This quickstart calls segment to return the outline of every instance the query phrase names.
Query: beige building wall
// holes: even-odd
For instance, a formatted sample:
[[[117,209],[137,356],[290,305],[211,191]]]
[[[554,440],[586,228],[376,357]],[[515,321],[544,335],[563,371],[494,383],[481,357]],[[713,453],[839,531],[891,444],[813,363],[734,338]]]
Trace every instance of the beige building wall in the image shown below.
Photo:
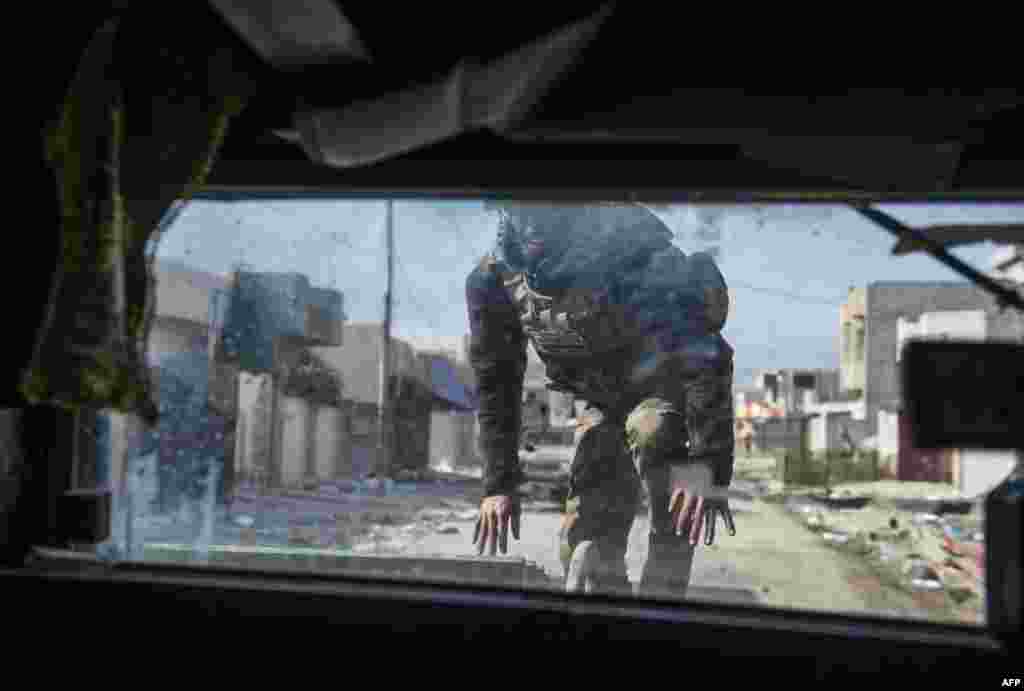
[[[840,308],[839,326],[840,330],[840,388],[844,391],[858,390],[864,392],[866,388],[866,327],[865,323],[866,293],[865,288],[851,288],[846,302]]]

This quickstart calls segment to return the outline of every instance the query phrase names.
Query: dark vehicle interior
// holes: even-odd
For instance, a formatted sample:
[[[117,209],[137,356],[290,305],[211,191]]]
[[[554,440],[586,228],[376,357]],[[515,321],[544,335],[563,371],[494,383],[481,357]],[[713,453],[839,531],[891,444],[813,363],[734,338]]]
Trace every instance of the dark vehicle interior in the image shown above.
[[[199,194],[213,198],[284,197],[297,192],[352,196],[592,198],[677,202],[818,201],[858,205],[886,202],[955,200],[967,202],[1024,201],[1024,93],[1016,89],[834,88],[814,94],[765,89],[686,87],[684,77],[723,49],[691,26],[684,41],[669,12],[636,3],[561,2],[506,13],[484,3],[472,6],[267,0],[262,2],[212,2],[144,9],[138,3],[94,3],[77,20],[55,23],[40,10],[31,22],[48,36],[32,63],[31,109],[36,132],[55,122],[87,45],[104,22],[119,17],[129,29],[123,50],[138,50],[137,79],[159,89],[160,71],[145,67],[180,50],[195,66],[227,52],[246,105],[230,124]],[[191,649],[228,650],[222,641],[299,638],[338,652],[415,650],[441,640],[446,650],[481,650],[480,663],[511,669],[540,646],[575,644],[565,661],[595,659],[578,653],[657,642],[668,658],[636,650],[650,668],[688,658],[687,668],[725,680],[744,671],[793,682],[860,676],[912,675],[927,683],[969,675],[980,687],[1020,673],[1020,501],[999,507],[1001,529],[986,553],[1005,580],[990,579],[990,623],[983,629],[721,605],[582,599],[505,589],[307,575],[285,577],[230,569],[129,565],[113,570],[90,565],[30,566],[25,559],[34,546],[60,546],[69,527],[56,508],[74,482],[73,414],[57,406],[31,403],[22,395],[21,378],[43,324],[62,245],[60,206],[54,178],[33,132],[22,190],[31,189],[35,217],[13,243],[19,268],[3,273],[12,321],[2,379],[3,407],[21,409],[22,464],[2,479],[2,590],[12,631],[43,631],[42,640],[22,645],[46,650],[136,646],[155,651],[187,631]],[[922,349],[907,396],[929,398],[929,372],[947,371],[938,352]],[[1012,444],[998,424],[987,431],[948,418],[943,428],[982,446]],[[1022,390],[1006,386],[1002,378],[1001,400],[968,400],[978,388],[941,387],[964,392],[964,407],[1020,406]],[[159,218],[181,188],[153,159],[146,173],[162,180],[153,218]],[[1021,375],[1021,353],[971,346],[970,357],[991,358]],[[174,129],[154,115],[153,139]],[[938,244],[929,246],[937,261],[951,261]],[[134,641],[132,632],[149,632],[160,640]],[[211,91],[224,82],[197,76]],[[182,98],[174,107],[183,113],[194,103]],[[920,416],[937,429],[938,413]]]

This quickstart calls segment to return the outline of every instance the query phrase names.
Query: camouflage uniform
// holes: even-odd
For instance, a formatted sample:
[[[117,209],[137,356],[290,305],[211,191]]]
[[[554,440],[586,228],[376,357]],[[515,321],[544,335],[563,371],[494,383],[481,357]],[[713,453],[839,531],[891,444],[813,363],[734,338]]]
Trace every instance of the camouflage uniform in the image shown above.
[[[732,393],[732,349],[720,334],[728,309],[726,285],[710,257],[700,254],[688,257],[671,243],[671,232],[647,210],[637,206],[579,205],[571,207],[535,207],[511,218],[547,226],[554,245],[541,260],[527,261],[522,251],[525,240],[511,219],[503,221],[497,248],[466,279],[471,337],[470,357],[477,374],[481,447],[485,459],[484,496],[514,494],[523,477],[518,458],[522,390],[527,342],[531,342],[545,364],[551,389],[569,392],[589,402],[588,420],[579,430],[561,533],[561,558],[566,571],[575,546],[592,540],[600,559],[599,588],[629,591],[625,559],[629,532],[646,492],[650,516],[649,552],[640,583],[643,594],[684,594],[689,578],[694,550],[685,538],[672,534],[668,511],[671,467],[702,462],[712,470],[714,486],[725,487],[731,483],[734,452]]]

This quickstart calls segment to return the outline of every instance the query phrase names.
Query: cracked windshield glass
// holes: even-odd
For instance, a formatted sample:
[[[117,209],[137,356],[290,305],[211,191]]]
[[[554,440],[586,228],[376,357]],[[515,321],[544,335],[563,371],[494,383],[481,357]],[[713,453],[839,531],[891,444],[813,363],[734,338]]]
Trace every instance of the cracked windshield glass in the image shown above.
[[[147,350],[159,390],[160,422],[154,427],[108,410],[93,417],[99,475],[114,494],[113,529],[99,556],[114,560],[375,576],[427,583],[489,584],[518,589],[728,603],[984,625],[983,499],[1019,462],[1014,454],[963,449],[913,449],[899,393],[902,348],[914,338],[1024,342],[1022,314],[1000,308],[992,295],[850,207],[821,205],[551,204],[453,200],[299,199],[196,200],[173,210],[154,252],[158,303]],[[1018,292],[1024,280],[1022,239],[956,232],[936,235],[953,255]],[[913,227],[1024,222],[1024,206],[931,204],[876,207]]]

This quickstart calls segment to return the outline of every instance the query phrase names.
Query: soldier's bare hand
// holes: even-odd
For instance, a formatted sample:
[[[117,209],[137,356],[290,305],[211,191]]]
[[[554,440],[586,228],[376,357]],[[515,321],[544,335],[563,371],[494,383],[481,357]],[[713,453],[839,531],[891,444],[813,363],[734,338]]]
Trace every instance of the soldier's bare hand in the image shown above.
[[[510,525],[513,536],[517,541],[520,537],[520,529],[521,507],[517,498],[509,495],[497,495],[484,498],[482,502],[474,533],[473,542],[477,549],[479,554],[483,554],[486,549],[492,557],[499,549],[502,555],[508,552],[508,535]]]
[[[671,467],[671,495],[669,509],[673,526],[677,535],[688,537],[691,544],[695,545],[699,542],[702,528],[705,532],[705,544],[710,545],[714,543],[716,525],[719,517],[724,521],[731,535],[736,533],[734,521],[728,502],[727,488],[713,485],[713,474],[711,468],[703,463]]]
[[[691,544],[696,545],[699,541],[702,527],[705,531],[705,544],[711,546],[714,542],[717,519],[722,518],[731,536],[735,536],[736,532],[734,521],[724,490],[719,489],[700,491],[681,486],[673,491],[669,509],[677,535],[688,536]]]

